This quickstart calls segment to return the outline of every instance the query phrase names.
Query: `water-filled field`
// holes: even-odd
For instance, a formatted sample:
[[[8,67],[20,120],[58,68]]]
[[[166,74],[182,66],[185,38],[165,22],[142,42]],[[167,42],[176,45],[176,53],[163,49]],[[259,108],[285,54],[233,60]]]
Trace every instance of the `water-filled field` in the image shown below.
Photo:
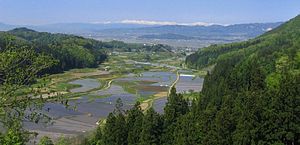
[[[67,109],[64,105],[57,103],[47,103],[44,108],[48,110],[47,114],[54,118],[67,117],[85,114],[89,114],[90,117],[101,118],[105,118],[109,113],[113,111],[115,107],[115,103],[118,98],[122,99],[124,105],[124,109],[128,109],[132,107],[139,97],[147,97],[152,96],[161,92],[167,92],[170,86],[176,79],[176,74],[172,72],[144,72],[140,74],[130,74],[123,76],[125,77],[114,79],[109,88],[104,89],[91,92],[82,96],[75,100],[70,100],[68,104],[76,109],[73,110]],[[176,85],[177,92],[182,93],[190,91],[188,90],[196,91],[200,91],[202,87],[203,79],[201,78],[189,75],[180,75],[179,80]],[[78,79],[69,83],[75,84],[79,84],[82,86],[71,90],[71,92],[82,92],[91,90],[99,87],[100,82],[95,79]],[[153,106],[158,112],[162,112],[165,103],[167,99],[165,98],[162,98],[154,100]],[[168,97],[166,96],[159,96],[162,97]]]
[[[135,94],[139,97],[147,98],[153,95],[157,94],[161,92],[167,92],[171,84],[175,81],[176,77],[176,74],[172,72],[144,72],[140,74],[129,74],[125,77],[117,79],[116,78],[116,82],[126,88],[127,87],[130,92]]]
[[[154,110],[161,114],[164,112],[164,108],[167,102],[167,97],[162,97],[164,98],[155,99],[153,103],[153,106]]]
[[[45,125],[41,123],[37,124],[25,122],[25,127],[31,130],[37,130],[41,133],[46,133],[46,135],[51,136],[61,133],[68,135],[77,134],[94,129],[98,121],[107,117],[109,113],[113,112],[115,108],[115,103],[118,98],[121,98],[123,103],[123,109],[128,110],[134,105],[137,100],[155,99],[153,101],[153,107],[157,112],[162,113],[167,100],[167,93],[171,85],[176,81],[177,77],[176,72],[152,71],[148,71],[135,74],[131,73],[112,79],[110,84],[101,84],[97,75],[92,78],[79,79],[68,82],[71,84],[81,85],[79,87],[69,90],[72,93],[76,93],[83,94],[75,99],[69,99],[67,107],[59,102],[46,103],[44,107],[43,112],[50,116],[53,120],[53,123]],[[181,93],[188,92],[189,90],[200,91],[202,87],[203,79],[198,77],[187,75],[181,75],[176,85],[177,91]],[[100,79],[104,79],[102,75]]]
[[[199,77],[193,76],[195,75],[180,74],[179,80],[176,85],[177,92],[180,93],[188,93],[190,91],[196,92],[200,92],[202,88],[203,81],[204,79]]]
[[[75,80],[68,83],[72,84],[81,85],[81,87],[72,89],[69,91],[73,93],[84,92],[100,87],[101,83],[98,80],[94,79],[78,79],[80,80]]]
[[[192,91],[193,92],[200,92],[202,89],[202,87],[204,79],[196,76],[194,75],[187,74],[183,74],[183,72],[186,73],[192,73],[188,71],[180,71],[181,73],[179,77],[179,79],[175,86],[178,93],[188,93]],[[163,113],[164,111],[165,104],[167,103],[167,97],[162,97],[164,98],[155,99],[153,102],[153,108],[159,113]]]

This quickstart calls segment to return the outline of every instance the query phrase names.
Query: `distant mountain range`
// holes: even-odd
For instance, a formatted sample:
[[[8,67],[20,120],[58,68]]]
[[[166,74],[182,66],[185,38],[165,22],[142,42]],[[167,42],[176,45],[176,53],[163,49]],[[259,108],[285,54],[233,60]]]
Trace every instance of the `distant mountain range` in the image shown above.
[[[104,40],[121,40],[126,42],[157,43],[165,43],[170,45],[181,46],[180,43],[182,46],[201,47],[206,46],[213,43],[223,43],[239,41],[250,39],[262,34],[279,26],[283,22],[279,22],[275,23],[263,23],[241,24],[230,25],[226,26],[222,25],[196,25],[192,26],[184,25],[161,25],[157,26],[140,24],[110,23],[100,23],[96,24],[92,23],[62,23],[43,25],[11,25],[0,23],[0,30],[8,30],[19,27],[25,27],[39,31],[43,31],[47,32],[58,33],[74,34],[97,39]]]
[[[131,28],[137,28],[146,27],[150,25],[133,24],[115,23],[68,23],[57,23],[53,24],[37,25],[13,25],[2,23],[0,23],[0,31],[5,31],[16,28],[20,27],[24,27],[38,31],[41,31],[55,33],[68,33],[75,34],[92,33],[107,29],[117,29],[124,28],[122,29]]]
[[[0,24],[0,29],[1,31],[5,31],[13,29],[19,26],[15,25],[12,25],[1,23]]]
[[[177,40],[175,39],[179,40],[177,39],[184,40],[188,40],[195,39],[195,37],[191,37],[183,35],[177,34],[168,33],[164,34],[157,34],[143,35],[138,37],[138,38],[143,39],[173,39]]]
[[[264,23],[242,24],[238,24],[226,26],[220,25],[198,26],[174,25],[167,25],[151,27],[131,28],[106,29],[91,33],[86,37],[91,37],[103,40],[108,39],[114,39],[121,40],[127,42],[142,42],[161,43],[170,45],[175,46],[186,47],[184,46],[197,48],[207,46],[211,44],[227,43],[241,41],[253,38],[264,33],[273,29],[283,23],[278,22],[276,23]]]
[[[194,39],[194,37],[200,38],[221,37],[227,37],[225,36],[234,37],[243,37],[247,38],[250,37],[254,37],[272,29],[283,23],[279,22],[277,23],[262,23],[244,24],[240,24],[225,26],[221,25],[201,26],[195,26],[173,25],[168,25],[153,27],[132,28],[128,29],[129,28],[123,29],[125,28],[115,29],[108,29],[97,32],[107,35],[114,35],[119,36],[131,34],[130,35],[142,36],[145,35],[150,35],[154,36],[161,37],[161,34],[168,34],[181,35],[189,37],[191,37],[191,39]],[[185,39],[187,38],[185,37],[181,37]],[[170,35],[165,35],[168,36]]]

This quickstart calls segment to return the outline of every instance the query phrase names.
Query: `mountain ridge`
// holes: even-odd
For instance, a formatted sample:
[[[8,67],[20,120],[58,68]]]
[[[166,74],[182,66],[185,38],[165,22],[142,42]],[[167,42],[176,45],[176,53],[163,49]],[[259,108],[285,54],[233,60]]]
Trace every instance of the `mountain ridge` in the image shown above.
[[[84,33],[101,32],[122,31],[145,31],[145,29],[150,32],[153,33],[164,30],[165,29],[183,29],[187,30],[192,28],[193,29],[198,29],[196,30],[203,29],[208,29],[210,28],[215,31],[217,29],[223,28],[227,28],[231,29],[231,31],[236,28],[243,27],[246,29],[253,29],[254,27],[265,28],[272,27],[272,28],[277,26],[281,24],[283,22],[275,22],[273,23],[258,23],[238,24],[234,24],[226,26],[220,25],[215,25],[203,26],[197,25],[193,26],[181,25],[165,25],[155,26],[151,25],[133,24],[113,23],[105,24],[83,23],[58,23],[42,25],[13,25],[2,23],[0,23],[0,30],[6,30],[21,27],[26,27],[37,31],[52,32],[56,33],[61,32],[72,33]]]

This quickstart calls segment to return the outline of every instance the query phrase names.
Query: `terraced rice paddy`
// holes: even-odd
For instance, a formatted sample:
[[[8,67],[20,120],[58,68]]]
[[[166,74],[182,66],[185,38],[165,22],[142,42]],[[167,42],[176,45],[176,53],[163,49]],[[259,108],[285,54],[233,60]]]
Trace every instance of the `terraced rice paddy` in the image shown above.
[[[137,75],[129,74],[125,77],[123,78],[116,79],[116,82],[126,88],[126,87],[130,86],[131,92],[136,94],[137,96],[145,99],[162,92],[167,92],[169,88],[170,85],[174,82],[176,78],[176,74],[172,72],[144,72],[142,73]]]
[[[104,70],[99,68],[96,70],[89,69],[84,71],[71,71],[54,78],[57,84],[73,84],[72,88],[68,89],[63,89],[67,92],[66,96],[71,97],[68,102],[66,108],[66,104],[62,104],[59,102],[52,102],[46,103],[43,109],[43,112],[53,119],[51,124],[45,124],[41,123],[37,124],[28,122],[24,123],[26,128],[33,131],[37,131],[41,136],[46,135],[56,139],[60,133],[66,136],[72,136],[80,134],[84,132],[93,130],[97,126],[96,123],[101,119],[105,119],[109,113],[114,111],[115,107],[115,103],[118,98],[121,98],[123,103],[123,109],[128,110],[138,101],[142,102],[141,108],[146,109],[152,106],[158,113],[163,113],[163,109],[167,101],[167,97],[170,87],[175,84],[178,92],[183,93],[189,92],[190,88],[193,91],[200,91],[202,87],[203,79],[198,77],[185,75],[181,75],[178,80],[176,71],[180,68],[167,65],[135,62],[136,61],[120,62],[120,60],[114,62],[114,60],[101,68],[108,68]],[[182,74],[192,74],[188,71],[178,71]],[[125,65],[126,69],[122,69]]]
[[[153,105],[154,110],[161,114],[164,112],[164,108],[166,103],[167,103],[167,97],[162,97],[164,98],[161,98],[154,100]]]
[[[84,92],[100,87],[101,83],[95,79],[80,79],[78,80],[77,80],[69,82],[69,84],[81,85],[81,87],[72,89],[69,91],[73,93]]]
[[[180,76],[179,80],[176,85],[177,92],[180,93],[188,93],[190,91],[196,92],[200,92],[202,88],[203,80],[205,79],[198,77],[197,77],[193,75],[180,74]]]

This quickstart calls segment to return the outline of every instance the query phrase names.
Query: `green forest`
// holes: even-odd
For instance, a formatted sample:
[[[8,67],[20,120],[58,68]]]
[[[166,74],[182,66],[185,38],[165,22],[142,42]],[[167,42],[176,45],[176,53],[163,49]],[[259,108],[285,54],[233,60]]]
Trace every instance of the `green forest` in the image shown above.
[[[38,54],[46,55],[57,62],[44,72],[51,73],[56,73],[64,71],[70,69],[75,68],[94,67],[105,60],[107,56],[103,48],[103,44],[101,42],[76,36],[67,35],[61,34],[53,34],[42,32],[38,32],[25,28],[17,28],[7,32],[0,32],[0,45],[2,53],[8,49],[15,48],[15,51],[19,51],[18,48],[26,48],[31,50]]]
[[[172,88],[163,114],[156,113],[152,108],[144,112],[140,107],[139,102],[130,110],[124,112],[120,98],[116,104],[114,112],[110,113],[105,124],[99,125],[94,134],[84,139],[81,144],[100,145],[156,145],[160,144],[167,145],[240,145],[293,145],[300,144],[300,16],[256,38],[243,42],[219,45],[213,45],[203,49],[187,57],[186,66],[198,69],[213,66],[212,70],[208,71],[204,81],[203,90],[195,100],[184,99],[183,94],[176,94],[176,89]],[[0,119],[5,126],[7,131],[0,135],[0,144],[24,144],[29,140],[26,131],[22,129],[20,120],[24,115],[24,110],[35,102],[34,98],[19,98],[15,96],[14,89],[35,80],[35,76],[47,72],[58,72],[73,68],[92,67],[104,61],[106,57],[105,53],[100,50],[105,50],[107,43],[86,39],[81,37],[58,34],[40,33],[22,28],[0,33],[0,79],[2,83],[0,95],[4,97],[0,104]],[[54,144],[46,137],[41,140],[40,144]],[[58,142],[60,144],[72,144],[71,140]],[[121,48],[118,43],[115,47]],[[32,119],[38,116],[34,115]]]

